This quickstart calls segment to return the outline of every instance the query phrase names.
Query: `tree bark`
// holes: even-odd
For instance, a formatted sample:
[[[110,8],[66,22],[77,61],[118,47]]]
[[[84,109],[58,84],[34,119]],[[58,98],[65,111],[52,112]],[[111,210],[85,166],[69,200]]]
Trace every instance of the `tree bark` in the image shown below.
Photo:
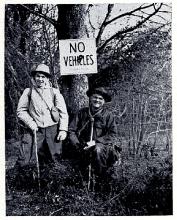
[[[84,25],[86,9],[86,5],[69,5],[61,4],[63,5],[58,5],[58,19],[56,24],[56,28],[58,37],[59,40],[64,39],[77,39],[86,37],[85,24]],[[86,96],[86,92],[88,88],[88,80],[86,75],[73,75],[71,76],[65,76],[61,77],[62,83],[62,91],[66,101],[68,107],[68,111],[70,114],[74,114],[78,109],[86,105],[88,101],[87,97]]]

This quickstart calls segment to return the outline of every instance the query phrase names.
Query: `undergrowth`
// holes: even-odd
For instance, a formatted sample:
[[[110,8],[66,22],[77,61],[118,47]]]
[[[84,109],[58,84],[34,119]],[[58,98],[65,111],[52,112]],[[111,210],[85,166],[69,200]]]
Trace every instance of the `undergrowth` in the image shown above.
[[[87,188],[87,182],[83,181],[82,177],[78,169],[74,168],[72,161],[68,160],[62,160],[52,168],[48,167],[41,175],[41,186],[39,191],[37,179],[36,168],[34,165],[25,167],[19,170],[16,168],[7,169],[6,174],[6,183],[7,199],[6,203],[7,207],[6,212],[8,216],[24,215],[31,216],[37,215],[48,216],[52,215],[61,216],[70,216],[81,215],[94,216],[115,215],[119,216],[158,215],[172,215],[172,158],[170,155],[163,158],[156,156],[147,159],[143,158],[137,158],[136,160],[130,157],[123,157],[121,165],[113,167],[109,170],[109,178],[104,181],[104,185],[95,191],[89,191]]]

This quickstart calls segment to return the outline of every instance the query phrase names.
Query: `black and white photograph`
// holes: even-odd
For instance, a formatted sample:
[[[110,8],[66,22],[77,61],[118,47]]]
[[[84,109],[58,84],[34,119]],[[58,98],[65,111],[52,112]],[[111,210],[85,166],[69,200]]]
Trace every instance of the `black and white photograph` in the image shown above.
[[[171,1],[129,2],[76,3],[77,1],[67,4],[61,1],[55,3],[46,3],[4,3],[4,77],[5,159],[4,163],[5,175],[5,216],[173,216],[173,150],[172,127],[172,5]]]

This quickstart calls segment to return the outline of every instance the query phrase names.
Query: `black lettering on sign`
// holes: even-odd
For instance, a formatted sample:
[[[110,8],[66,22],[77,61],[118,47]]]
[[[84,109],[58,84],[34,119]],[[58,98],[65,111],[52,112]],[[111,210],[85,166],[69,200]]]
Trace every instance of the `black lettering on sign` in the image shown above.
[[[92,57],[94,56],[92,55],[90,55],[90,59],[91,61],[90,65],[93,65],[94,63],[94,61]]]
[[[88,65],[92,65],[94,64],[93,55],[91,54],[89,55],[88,53],[87,55],[83,56],[85,55],[73,56],[69,56],[63,57],[65,66],[80,66],[84,65],[84,66]]]
[[[84,52],[85,50],[85,46],[83,42],[79,42],[78,44],[78,48],[79,52]]]
[[[80,52],[84,52],[85,50],[85,46],[83,42],[79,42],[78,44],[76,43],[72,44],[71,42],[69,46],[70,52],[70,53],[75,52],[75,53],[79,51]]]
[[[86,55],[86,64],[89,65],[89,61],[90,57],[89,55]]]
[[[75,56],[73,56],[73,66],[76,66],[77,64],[77,57]]]
[[[73,56],[69,56],[69,66],[73,66]]]
[[[83,55],[79,55],[77,58],[78,65],[82,65],[81,61],[85,58],[84,57]]]
[[[70,42],[70,52],[71,54],[72,50],[75,52],[77,52],[77,47],[75,42],[74,47]]]
[[[65,66],[67,66],[68,61],[68,57],[62,57],[64,58]]]

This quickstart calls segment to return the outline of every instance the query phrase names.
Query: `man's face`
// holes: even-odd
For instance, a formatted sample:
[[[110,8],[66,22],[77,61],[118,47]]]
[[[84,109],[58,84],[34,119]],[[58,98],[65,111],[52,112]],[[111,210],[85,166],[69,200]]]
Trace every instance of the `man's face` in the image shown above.
[[[90,104],[93,108],[98,109],[102,107],[104,105],[105,101],[103,97],[104,96],[102,96],[98,94],[93,94],[90,98]]]
[[[49,80],[50,79],[43,74],[39,72],[38,72],[36,73],[34,78],[36,83],[38,87],[44,87],[47,83],[48,85]]]

